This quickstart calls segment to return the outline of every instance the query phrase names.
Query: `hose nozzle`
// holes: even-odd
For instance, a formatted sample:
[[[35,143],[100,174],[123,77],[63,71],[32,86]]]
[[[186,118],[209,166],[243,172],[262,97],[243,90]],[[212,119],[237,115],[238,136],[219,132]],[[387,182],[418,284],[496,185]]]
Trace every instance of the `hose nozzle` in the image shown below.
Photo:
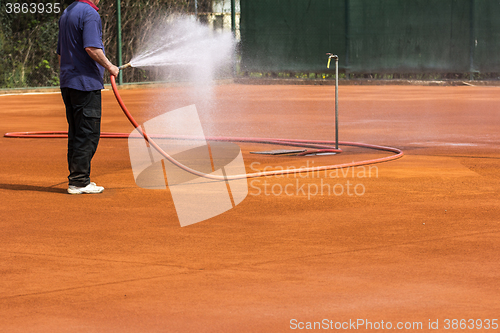
[[[121,70],[122,70],[129,67],[132,67],[131,63],[128,63],[124,65],[118,67],[120,71]]]

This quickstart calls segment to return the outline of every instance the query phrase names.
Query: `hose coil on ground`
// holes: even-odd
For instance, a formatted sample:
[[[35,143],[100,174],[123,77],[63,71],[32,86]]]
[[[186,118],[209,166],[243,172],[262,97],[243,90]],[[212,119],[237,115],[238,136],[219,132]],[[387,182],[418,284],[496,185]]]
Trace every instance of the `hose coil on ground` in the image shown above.
[[[396,148],[362,143],[352,142],[338,141],[338,145],[366,148],[394,153],[394,155],[373,159],[342,164],[281,170],[275,170],[244,174],[225,176],[220,176],[203,173],[188,167],[179,162],[167,153],[155,142],[153,138],[143,131],[141,126],[136,121],[128,110],[119,93],[116,83],[115,76],[111,76],[111,83],[113,91],[119,105],[127,118],[130,122],[139,132],[149,144],[153,147],[169,162],[186,171],[197,176],[215,180],[221,180],[225,181],[229,180],[300,173],[312,172],[366,165],[385,162],[400,158],[405,154],[400,149]],[[294,156],[302,156],[314,154],[329,153],[341,153],[343,150],[335,148],[336,141],[304,140],[260,138],[224,137],[206,137],[205,139],[209,141],[241,142],[248,143],[256,143],[300,147],[313,149]],[[17,132],[7,133],[3,136],[13,138],[63,138],[67,137],[67,132],[63,131],[43,131],[41,132]],[[128,138],[130,134],[126,133],[117,133],[101,132],[101,138]]]

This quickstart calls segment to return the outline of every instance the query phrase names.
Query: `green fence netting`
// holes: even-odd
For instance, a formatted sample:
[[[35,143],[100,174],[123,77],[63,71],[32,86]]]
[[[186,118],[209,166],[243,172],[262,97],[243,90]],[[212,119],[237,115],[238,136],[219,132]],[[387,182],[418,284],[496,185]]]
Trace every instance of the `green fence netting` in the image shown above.
[[[339,54],[341,71],[354,74],[379,73],[500,73],[500,0],[240,0],[241,14],[241,72],[324,72],[327,59],[325,53],[330,52]],[[58,86],[58,66],[55,51],[58,30],[57,23],[60,13],[8,13],[6,3],[23,3],[23,0],[13,0],[0,3],[0,88]],[[136,42],[141,39],[140,30],[155,17],[151,13],[175,12],[192,13],[194,0],[122,0],[123,55],[125,62],[131,58]],[[116,45],[116,1],[108,1],[101,9],[107,54],[115,63]],[[155,79],[154,73],[130,69],[126,74],[124,82],[150,81]],[[73,0],[59,0],[61,10],[67,7]],[[43,0],[39,4],[51,4],[55,1]],[[210,0],[198,0],[198,4],[202,3],[209,4]]]
[[[326,59],[325,52],[337,53],[340,58],[339,67],[349,73],[437,73],[498,72],[500,67],[498,55],[500,50],[500,1],[495,0],[285,0],[241,0],[242,70],[247,71],[324,71]]]
[[[474,17],[472,45],[473,45],[473,62],[472,66],[474,71],[481,72],[500,72],[500,0],[475,0],[473,11]]]
[[[244,0],[240,2],[241,10],[241,18],[240,25],[242,40],[242,63],[245,69],[252,70],[318,70],[324,68],[326,63],[325,52],[333,51],[339,54],[346,54],[346,34],[345,13],[346,9],[344,1],[311,1],[275,0],[271,1],[261,0]],[[345,57],[341,60],[345,62]]]

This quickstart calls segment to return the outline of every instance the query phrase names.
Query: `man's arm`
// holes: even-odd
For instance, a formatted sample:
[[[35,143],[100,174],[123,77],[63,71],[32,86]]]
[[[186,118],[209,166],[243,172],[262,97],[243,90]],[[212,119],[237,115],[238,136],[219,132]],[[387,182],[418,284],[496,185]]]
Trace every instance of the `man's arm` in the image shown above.
[[[85,49],[86,51],[92,59],[98,63],[106,69],[107,69],[110,74],[116,76],[119,74],[119,68],[111,63],[104,54],[104,53],[101,48],[87,47]]]

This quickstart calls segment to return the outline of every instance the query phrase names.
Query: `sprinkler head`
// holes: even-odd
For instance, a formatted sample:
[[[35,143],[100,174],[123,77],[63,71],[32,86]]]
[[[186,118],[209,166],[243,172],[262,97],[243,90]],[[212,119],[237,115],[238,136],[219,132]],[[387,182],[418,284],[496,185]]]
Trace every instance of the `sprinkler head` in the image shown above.
[[[338,60],[338,55],[334,55],[331,53],[327,53],[325,54],[329,56],[329,59],[334,58],[332,59]]]

